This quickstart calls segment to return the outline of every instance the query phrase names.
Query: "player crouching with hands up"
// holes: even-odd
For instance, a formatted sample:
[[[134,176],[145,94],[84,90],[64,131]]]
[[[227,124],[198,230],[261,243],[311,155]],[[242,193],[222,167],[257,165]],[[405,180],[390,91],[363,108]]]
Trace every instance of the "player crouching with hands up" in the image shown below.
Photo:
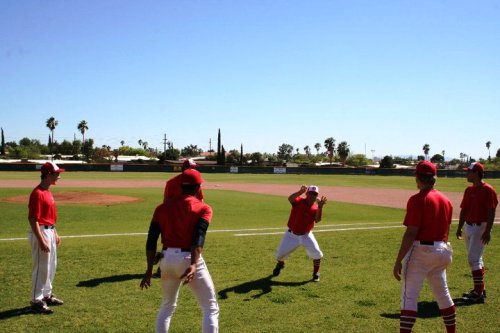
[[[275,256],[278,261],[273,271],[273,276],[278,276],[284,267],[284,261],[297,247],[301,246],[305,247],[307,254],[313,261],[313,282],[319,282],[319,276],[320,262],[323,254],[312,232],[315,224],[321,221],[322,217],[322,210],[328,199],[324,195],[318,200],[319,190],[318,186],[313,185],[309,186],[302,185],[300,190],[291,194],[288,199],[292,207],[288,222],[288,228],[283,237]],[[305,193],[305,197],[301,196]]]

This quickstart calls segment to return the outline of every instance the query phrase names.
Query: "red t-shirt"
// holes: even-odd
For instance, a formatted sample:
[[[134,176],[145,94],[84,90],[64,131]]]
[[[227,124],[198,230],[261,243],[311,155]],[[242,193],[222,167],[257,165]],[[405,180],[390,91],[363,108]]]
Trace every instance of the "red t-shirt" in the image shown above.
[[[165,200],[171,198],[178,195],[182,193],[181,184],[181,178],[182,174],[173,177],[167,181],[165,186],[164,193],[164,198]],[[198,199],[203,200],[203,192],[201,186],[198,193],[196,196]]]
[[[448,241],[448,235],[452,217],[452,205],[448,198],[435,189],[423,190],[408,199],[406,215],[404,221],[404,225],[409,226],[415,226],[419,228],[416,240],[429,241]]]
[[[480,186],[470,186],[466,188],[462,201],[460,206],[465,214],[465,221],[471,223],[481,223],[487,221],[488,211],[490,209],[495,209],[498,203],[498,197],[493,187],[486,183],[482,182]]]
[[[179,195],[159,205],[155,211],[152,219],[152,223],[159,223],[163,247],[190,248],[192,243],[192,239],[195,227],[200,218],[202,218],[210,223],[212,218],[212,210],[210,206],[193,196],[189,195]]]
[[[28,214],[28,218],[34,218],[38,221],[39,225],[53,225],[56,223],[57,217],[56,207],[52,193],[47,189],[37,186],[32,192],[29,199],[29,204],[28,206],[29,210]]]
[[[302,197],[297,197],[292,204],[292,209],[289,217],[288,224],[288,228],[294,232],[299,234],[306,233],[310,232],[313,228],[315,223],[315,219],[316,213],[318,209],[318,206],[315,202],[313,205],[309,206],[306,201],[306,198]]]

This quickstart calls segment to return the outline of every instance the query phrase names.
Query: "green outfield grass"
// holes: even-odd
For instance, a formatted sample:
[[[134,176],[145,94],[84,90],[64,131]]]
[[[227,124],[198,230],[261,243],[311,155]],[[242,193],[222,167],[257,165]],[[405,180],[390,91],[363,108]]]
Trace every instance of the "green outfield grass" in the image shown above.
[[[314,184],[328,186],[370,187],[383,188],[416,189],[414,177],[409,176],[381,176],[359,175],[314,175],[266,174],[230,174],[204,173],[203,177],[208,182],[249,183],[278,184]],[[86,180],[165,180],[179,173],[145,172],[68,172],[64,174],[64,179]],[[442,191],[463,192],[465,188],[468,184],[465,178],[444,178],[438,178],[436,187]],[[18,180],[21,179],[32,179],[36,182],[39,178],[39,172],[0,172],[0,181],[4,179]],[[484,179],[489,183],[496,188],[500,188],[500,179]]]
[[[286,224],[290,207],[285,197],[227,191],[205,190],[205,199],[214,209],[214,218],[207,237],[204,255],[219,295],[221,332],[397,332],[399,325],[400,284],[392,276],[392,267],[404,229],[400,226],[404,210],[334,202],[325,205],[324,219],[316,228],[316,237],[325,255],[321,270],[321,283],[310,283],[312,264],[302,248],[294,252],[279,277],[270,276],[275,263],[274,254]],[[30,248],[27,240],[0,240],[0,248],[2,297],[0,301],[0,326],[3,332],[152,332],[161,299],[158,279],[153,280],[152,289],[140,291],[139,283],[145,268],[145,240],[150,218],[162,195],[161,190],[152,188],[108,189],[72,189],[55,187],[53,191],[87,191],[134,196],[142,199],[138,203],[103,206],[59,205],[58,231],[63,238],[59,253],[54,292],[67,302],[63,307],[54,307],[55,313],[49,316],[34,315],[28,312],[30,288],[31,264]],[[500,240],[494,231],[492,241],[486,251],[488,299],[484,305],[457,305],[458,331],[463,332],[498,332],[500,319],[497,315],[499,286]],[[267,182],[308,183],[314,182],[320,185],[346,185],[356,182],[350,176],[234,175],[204,174],[207,181]],[[25,238],[28,228],[26,204],[0,203],[0,239]],[[171,332],[201,332],[201,314],[188,288],[183,287],[171,328]],[[455,299],[472,286],[463,243],[451,238],[454,249],[454,262],[448,271],[449,286]],[[419,315],[414,332],[444,332],[444,327],[431,293],[426,284],[420,295]],[[125,177],[131,179],[165,179],[169,174],[153,173],[146,174],[68,173],[64,178],[101,179]],[[376,179],[380,187],[394,183],[414,185],[412,178],[359,176],[356,187]],[[0,198],[28,194],[30,189],[2,189]],[[75,238],[67,236],[119,234],[123,235]],[[38,179],[36,173],[16,173],[29,178]],[[125,235],[125,233],[143,233],[139,235]]]

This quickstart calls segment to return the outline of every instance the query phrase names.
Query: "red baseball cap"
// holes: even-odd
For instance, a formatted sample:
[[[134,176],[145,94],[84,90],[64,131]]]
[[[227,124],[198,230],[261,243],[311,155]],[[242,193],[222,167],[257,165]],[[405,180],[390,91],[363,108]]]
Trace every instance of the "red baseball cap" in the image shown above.
[[[201,176],[200,172],[194,169],[188,169],[184,171],[183,172],[181,178],[181,183],[184,185],[198,185],[204,182],[204,181]]]
[[[42,165],[41,169],[41,173],[45,175],[52,173],[59,172],[57,173],[63,172],[66,170],[61,168],[60,168],[53,162],[49,161]]]
[[[484,173],[484,168],[482,164],[478,162],[472,162],[468,167],[463,169],[465,171],[472,171],[482,173]]]
[[[182,166],[183,170],[189,169],[192,168],[198,167],[198,164],[192,159],[185,159]]]
[[[424,175],[435,176],[437,172],[436,166],[431,162],[429,161],[422,161],[418,163],[416,167],[415,173],[419,175]]]

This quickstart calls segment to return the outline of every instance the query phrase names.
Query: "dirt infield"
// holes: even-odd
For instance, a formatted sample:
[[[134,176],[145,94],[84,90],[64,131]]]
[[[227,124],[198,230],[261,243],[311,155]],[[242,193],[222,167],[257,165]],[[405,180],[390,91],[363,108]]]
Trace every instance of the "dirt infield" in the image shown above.
[[[109,195],[101,193],[95,192],[56,192],[58,193],[53,193],[54,199],[58,205],[63,205],[68,204],[75,205],[73,204],[84,205],[110,205],[122,203],[129,203],[138,202],[142,200],[135,197],[116,195]],[[2,199],[1,201],[5,202],[22,203],[28,203],[29,195],[21,195]]]
[[[321,195],[326,195],[330,201],[334,201],[405,209],[408,198],[418,190],[387,189],[348,187],[320,186]],[[66,180],[62,179],[56,186],[60,188],[131,188],[139,187],[154,188],[163,191],[165,180],[135,181],[109,180]],[[202,185],[204,189],[223,190],[229,190],[283,196],[287,196],[298,189],[298,185],[241,183],[218,183],[208,182]],[[134,202],[140,199],[124,196],[113,196],[95,192],[60,192],[55,194],[57,203],[70,204],[110,204]],[[0,188],[32,188],[38,184],[29,180],[5,180],[0,183]],[[458,216],[462,193],[452,192],[444,192],[452,202],[454,209],[454,218]],[[27,196],[16,198],[27,203]],[[8,198],[12,203],[13,198]]]

